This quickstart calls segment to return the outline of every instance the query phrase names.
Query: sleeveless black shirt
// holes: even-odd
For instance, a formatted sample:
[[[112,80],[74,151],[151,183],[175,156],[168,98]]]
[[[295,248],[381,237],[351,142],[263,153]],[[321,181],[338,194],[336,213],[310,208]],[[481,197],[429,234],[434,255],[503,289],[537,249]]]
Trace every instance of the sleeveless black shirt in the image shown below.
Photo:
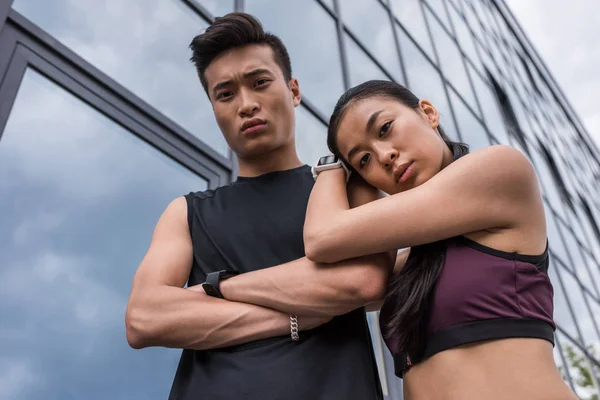
[[[319,328],[300,333],[300,342],[293,342],[288,335],[225,348],[203,351],[184,349],[170,393],[169,400],[211,399],[257,399],[314,400],[383,399],[364,308],[334,318]],[[189,227],[193,245],[194,259],[188,285],[203,283],[207,273],[231,268],[242,273],[278,265],[304,257],[303,227],[308,199],[314,182],[308,165],[289,170],[273,172],[251,178],[240,177],[236,182],[220,188],[186,195]]]

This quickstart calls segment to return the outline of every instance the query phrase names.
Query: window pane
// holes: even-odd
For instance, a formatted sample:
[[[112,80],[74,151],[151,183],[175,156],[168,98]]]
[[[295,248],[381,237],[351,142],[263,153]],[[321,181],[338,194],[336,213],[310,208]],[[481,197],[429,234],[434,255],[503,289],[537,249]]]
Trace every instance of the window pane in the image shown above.
[[[478,55],[477,55],[472,36],[467,26],[465,21],[460,17],[458,13],[453,6],[449,6],[448,8],[454,24],[454,27],[460,47],[476,68],[481,69]]]
[[[544,158],[534,146],[530,146],[531,152],[531,157],[533,161],[540,185],[543,193],[548,199],[553,208],[559,215],[563,216],[562,203],[547,164]]]
[[[199,4],[205,7],[214,17],[223,16],[226,14],[234,11],[234,0],[197,0]]]
[[[188,62],[191,55],[188,45],[195,36],[208,26],[196,16],[180,1],[139,0],[117,3],[107,0],[76,2],[65,0],[15,0],[14,8],[37,24],[96,67],[113,78],[125,87],[224,155],[228,155],[228,147],[216,123],[211,106],[198,78],[193,64]]]
[[[449,89],[450,98],[456,117],[457,122],[463,142],[469,145],[471,153],[472,152],[490,145],[489,140],[484,128],[471,112],[459,98],[452,89]]]
[[[546,220],[546,225],[548,240],[549,248],[556,254],[564,261],[567,262],[568,258],[565,248],[565,245],[562,239],[558,230],[556,219],[552,211],[548,205],[546,201],[544,201],[544,209]]]
[[[381,80],[390,80],[384,73],[360,48],[346,33],[345,36],[345,40],[344,44],[347,51],[347,55],[349,67],[350,79],[350,85],[355,86],[368,80],[376,79]]]
[[[363,0],[359,2],[340,2],[341,12],[344,21],[351,31],[356,35],[359,40],[373,55],[393,77],[396,82],[403,82],[398,56],[388,12],[381,5],[378,0]],[[348,62],[352,65],[351,61]]]
[[[302,162],[309,165],[314,165],[318,158],[329,153],[326,142],[327,127],[323,124],[302,106],[296,108],[296,124],[295,137],[298,154]]]
[[[456,44],[445,31],[441,28],[439,24],[432,23],[431,13],[426,13],[430,22],[431,32],[435,43],[435,47],[438,55],[443,74],[465,99],[473,109],[476,109],[476,104],[461,54]]]
[[[569,272],[565,270],[566,271],[560,271],[564,281],[566,291],[572,306],[575,311],[575,317],[582,333],[584,343],[594,343],[598,342],[599,338],[595,330],[593,320],[583,297],[583,293],[580,286]]]
[[[435,59],[433,49],[427,29],[419,0],[390,0],[393,12],[396,17],[408,32],[433,61]]]
[[[274,0],[245,0],[245,11],[259,18],[267,31],[271,32],[280,37],[290,53],[293,75],[298,79],[302,93],[326,115],[330,115],[338,98],[344,90],[336,27],[334,19],[315,1],[290,0],[286,1]],[[297,27],[310,27],[310,34],[300,32]]]
[[[0,377],[17,376],[3,392],[8,398],[31,399],[124,399],[128,398],[163,399],[167,397],[181,351],[155,348],[137,352],[128,347],[125,338],[124,315],[134,273],[147,248],[157,219],[170,200],[185,193],[206,188],[207,183],[35,72],[27,71],[0,144],[0,208],[4,211],[0,229],[0,316]]]
[[[441,77],[439,73],[409,38],[404,33],[401,29],[397,29],[404,64],[406,70],[409,89],[419,98],[429,100],[436,107],[440,114],[440,123],[443,127],[444,131],[454,140],[458,139],[456,128],[448,102]]]
[[[559,280],[556,268],[561,268],[559,264],[555,262],[550,257],[550,266],[548,270],[548,275],[553,286],[554,290],[554,321],[572,337],[577,338],[578,336],[573,317],[568,305],[563,286]],[[567,272],[563,270],[560,270],[561,276],[564,276]],[[574,307],[573,302],[570,306]]]
[[[448,31],[451,31],[449,19],[445,9],[444,0],[426,0],[426,3],[428,3],[432,11],[442,22]]]
[[[500,143],[509,144],[508,134],[506,128],[506,124],[501,114],[501,111],[496,97],[488,83],[473,69],[469,66],[471,75],[481,108],[483,117],[491,133],[498,139]]]
[[[564,241],[565,244],[570,257],[564,260],[565,264],[574,271],[575,275],[579,278],[582,283],[585,282],[589,284],[591,291],[592,284],[590,280],[591,278],[589,275],[588,270],[582,256],[581,250],[570,229],[566,228],[562,222],[558,221],[559,227],[563,235]]]

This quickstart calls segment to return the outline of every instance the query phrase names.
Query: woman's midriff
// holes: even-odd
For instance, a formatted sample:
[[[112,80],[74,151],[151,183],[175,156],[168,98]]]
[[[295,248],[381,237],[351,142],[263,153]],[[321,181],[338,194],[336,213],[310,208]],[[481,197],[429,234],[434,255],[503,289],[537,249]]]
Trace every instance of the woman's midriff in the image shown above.
[[[496,340],[461,346],[441,352],[414,366],[404,374],[404,392],[406,400],[500,400],[513,399],[542,400],[578,400],[562,379],[554,363],[552,346],[549,342],[539,339],[524,339],[518,338]]]

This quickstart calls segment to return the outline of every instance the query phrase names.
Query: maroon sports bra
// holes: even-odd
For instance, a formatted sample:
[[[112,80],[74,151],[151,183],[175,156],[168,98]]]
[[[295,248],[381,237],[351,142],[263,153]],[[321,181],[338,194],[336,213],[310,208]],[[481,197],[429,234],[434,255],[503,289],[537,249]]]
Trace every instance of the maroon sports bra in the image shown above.
[[[460,235],[449,242],[443,267],[435,287],[431,313],[428,320],[426,345],[423,356],[416,360],[399,348],[393,334],[388,335],[386,323],[393,314],[392,302],[385,302],[380,315],[380,325],[388,347],[394,358],[396,375],[401,377],[410,366],[439,352],[464,344],[493,339],[510,338],[540,338],[550,341],[554,346],[553,289],[547,274],[549,264],[547,247],[543,254],[534,256],[506,252],[490,248]]]

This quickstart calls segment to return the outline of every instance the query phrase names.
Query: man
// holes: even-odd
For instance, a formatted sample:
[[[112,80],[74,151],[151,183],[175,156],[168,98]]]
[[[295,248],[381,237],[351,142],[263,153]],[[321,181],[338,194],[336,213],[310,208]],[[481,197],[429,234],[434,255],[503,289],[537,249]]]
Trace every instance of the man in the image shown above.
[[[248,14],[232,13],[215,21],[204,33],[194,38],[190,47],[200,80],[211,102],[217,122],[239,163],[239,179],[232,184],[214,190],[192,193],[174,200],[159,219],[148,251],[135,276],[126,316],[127,340],[133,348],[160,346],[184,349],[171,391],[170,399],[381,399],[382,395],[366,322],[364,305],[383,298],[393,259],[388,253],[332,264],[317,264],[304,257],[303,226],[308,197],[314,181],[309,167],[301,163],[296,153],[294,136],[295,124],[294,109],[302,101],[298,82],[292,75],[289,54],[278,37],[264,32],[259,22]],[[354,206],[374,199],[377,194],[364,186],[351,184],[349,203]]]

